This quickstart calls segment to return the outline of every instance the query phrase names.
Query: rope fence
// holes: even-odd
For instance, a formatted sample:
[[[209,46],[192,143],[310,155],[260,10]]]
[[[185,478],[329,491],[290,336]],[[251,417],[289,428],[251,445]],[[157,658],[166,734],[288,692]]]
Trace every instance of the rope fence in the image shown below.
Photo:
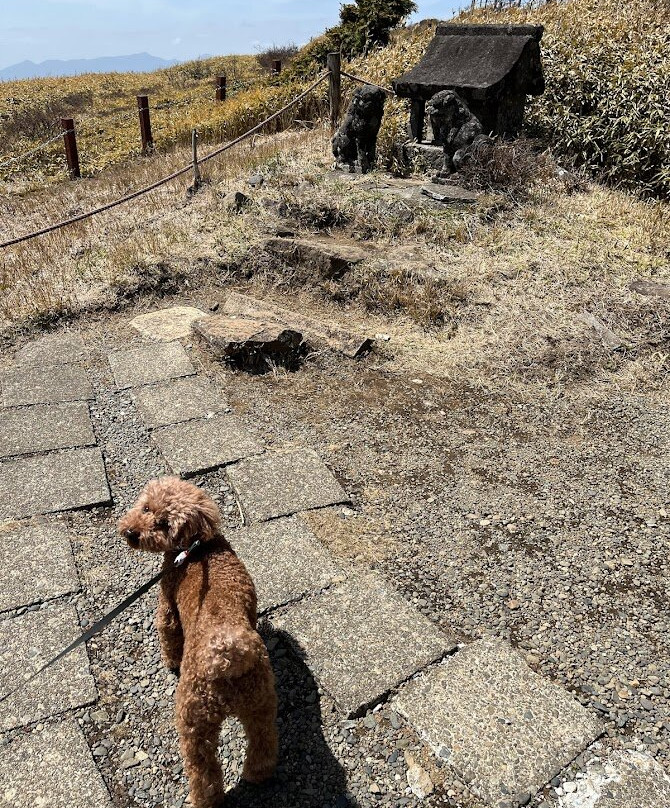
[[[201,102],[218,103],[216,95],[211,93],[200,93],[179,101],[164,100],[153,105],[152,112],[157,113],[177,111]],[[25,160],[61,139],[65,134],[73,134],[75,130],[62,130],[57,134],[27,151],[10,157],[0,162],[0,169],[6,168],[14,163],[19,163]],[[104,121],[114,120],[115,124],[138,116],[138,109],[137,104],[125,107],[116,108],[104,113]],[[236,80],[226,85],[228,94],[237,94],[257,85],[253,79],[248,81]],[[91,112],[77,118],[77,127],[86,131],[86,127],[90,122],[96,126],[100,126],[100,119]],[[212,89],[216,90],[216,83],[212,80]],[[53,127],[59,125],[57,120],[52,123]]]
[[[0,243],[0,248],[8,248],[83,221],[140,197],[180,177],[190,171],[194,171],[195,183],[197,188],[199,172],[198,164],[210,161],[244,141],[254,136],[269,124],[276,120],[298,104],[324,82],[328,80],[330,84],[331,124],[334,129],[338,117],[341,98],[340,82],[341,76],[364,85],[375,87],[390,95],[395,95],[395,91],[341,70],[339,54],[330,54],[328,69],[307,88],[281,108],[242,134],[212,151],[198,160],[194,146],[194,158],[192,162],[164,177],[152,183],[98,207],[31,232]],[[63,137],[68,147],[68,139],[74,140],[74,128],[65,128],[68,123],[72,127],[72,121],[65,118],[63,131],[24,155],[20,155],[0,164],[0,168],[15,160],[23,159]],[[138,109],[124,113],[123,117],[138,113]],[[194,143],[197,139],[197,132],[194,128],[193,133]],[[68,152],[68,163],[71,158]],[[76,153],[76,142],[74,146]]]
[[[16,161],[20,161],[24,160],[55,142],[61,139],[63,135],[75,131],[73,130],[66,130],[60,132],[50,139],[40,144],[36,147],[22,154],[11,157],[5,161],[0,163],[0,169]]]
[[[365,85],[377,88],[392,96],[395,96],[395,91],[389,88],[387,88],[375,83],[361,78],[351,74],[341,69],[341,75],[355,82]]]
[[[65,220],[53,224],[36,231],[11,239],[0,244],[0,248],[10,247],[85,220],[106,211],[128,202],[152,191],[193,170],[194,162],[189,164],[151,184],[101,206]],[[216,149],[198,160],[199,163],[204,163],[216,157],[256,134],[267,125],[278,118],[301,101],[315,89],[328,79],[330,74],[326,72],[319,77],[314,83],[280,109],[238,137]]]

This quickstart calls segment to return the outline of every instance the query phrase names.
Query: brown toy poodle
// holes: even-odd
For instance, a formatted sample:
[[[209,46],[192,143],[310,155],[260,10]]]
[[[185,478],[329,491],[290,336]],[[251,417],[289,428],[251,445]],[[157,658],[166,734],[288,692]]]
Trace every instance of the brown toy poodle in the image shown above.
[[[243,724],[248,742],[243,774],[245,780],[257,783],[272,777],[277,762],[276,697],[274,679],[265,645],[256,630],[257,604],[253,580],[219,530],[220,513],[209,496],[192,484],[170,476],[149,482],[132,508],[120,521],[119,530],[132,548],[165,554],[156,622],[165,665],[181,670],[176,696],[176,720],[193,808],[214,808],[222,803],[225,789],[216,750],[222,721],[234,714]],[[175,558],[199,540],[201,544],[181,566],[175,566]]]

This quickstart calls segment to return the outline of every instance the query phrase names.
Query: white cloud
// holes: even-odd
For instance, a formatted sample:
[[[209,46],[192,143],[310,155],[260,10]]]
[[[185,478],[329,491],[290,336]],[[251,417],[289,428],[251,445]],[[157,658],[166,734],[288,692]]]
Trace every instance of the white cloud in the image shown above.
[[[182,38],[181,37],[177,37],[173,39],[172,42],[173,45],[177,45],[181,44],[182,40]]]

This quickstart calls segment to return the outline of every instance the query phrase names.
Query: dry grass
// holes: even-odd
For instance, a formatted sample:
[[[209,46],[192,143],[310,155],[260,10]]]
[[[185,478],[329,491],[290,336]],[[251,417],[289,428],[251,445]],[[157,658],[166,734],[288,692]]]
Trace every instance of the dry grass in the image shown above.
[[[6,82],[0,85],[0,131],[5,132],[6,153],[0,153],[0,164],[12,157],[25,153],[59,132],[59,116],[74,116],[82,175],[92,178],[108,167],[136,161],[141,152],[136,94],[148,94],[151,112],[152,131],[157,152],[161,154],[190,142],[192,128],[197,128],[203,144],[218,143],[237,136],[279,108],[301,90],[297,85],[280,85],[262,70],[253,56],[230,56],[198,61],[146,74],[89,74],[73,77]],[[62,140],[27,158],[11,162],[0,169],[0,195],[14,195],[38,188],[46,182],[60,182],[67,178]],[[228,75],[229,97],[225,103],[215,102],[215,76],[223,72]],[[321,100],[317,97],[297,111],[296,118],[311,119],[314,110],[321,111]]]
[[[328,130],[320,125],[315,129],[290,130],[244,144],[205,167],[210,183],[192,199],[185,194],[185,177],[127,206],[4,252],[0,257],[0,325],[15,328],[97,306],[115,306],[139,293],[170,294],[211,283],[296,302],[351,319],[353,327],[392,335],[390,348],[380,347],[382,358],[401,368],[417,368],[489,388],[514,388],[520,395],[541,389],[559,394],[566,385],[608,385],[664,389],[670,368],[670,308],[667,301],[642,297],[627,289],[631,280],[650,277],[670,282],[670,217],[664,204],[638,201],[622,192],[597,186],[567,187],[547,171],[538,185],[527,181],[535,166],[523,175],[524,192],[515,201],[487,195],[475,210],[416,208],[367,187],[325,177],[332,161]],[[165,154],[112,167],[93,179],[0,198],[0,237],[8,237],[104,202],[165,175],[189,161],[188,150],[178,146]],[[321,282],[258,259],[264,237],[281,221],[307,233],[332,233],[376,247],[369,260],[338,280]],[[253,171],[261,171],[267,180],[241,214],[229,206],[230,193]],[[625,347],[608,351],[580,316],[589,311],[620,336]],[[382,134],[391,145],[400,134],[400,115],[391,115]],[[495,160],[496,177],[509,176],[510,160]],[[416,61],[411,39],[401,44],[408,62]]]

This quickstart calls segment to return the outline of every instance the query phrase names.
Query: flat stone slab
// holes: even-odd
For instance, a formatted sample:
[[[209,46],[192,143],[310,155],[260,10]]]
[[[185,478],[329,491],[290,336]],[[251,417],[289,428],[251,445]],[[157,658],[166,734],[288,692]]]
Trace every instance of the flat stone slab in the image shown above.
[[[367,574],[348,578],[345,582],[317,597],[297,603],[286,614],[273,620],[279,627],[293,635],[306,654],[307,663],[321,683],[332,695],[346,714],[352,716],[360,714],[417,671],[441,657],[455,647],[456,639],[445,634],[399,595],[379,575]]]
[[[102,778],[95,765],[91,752],[81,731],[74,721],[68,720],[25,735],[19,735],[9,744],[0,749],[0,805],[15,808],[89,808],[112,808],[110,796]]]
[[[264,248],[267,252],[285,262],[290,266],[301,266],[308,267],[310,271],[326,279],[337,278],[353,267],[365,260],[372,248],[366,250],[357,242],[345,242],[341,239],[322,238],[304,239],[289,239],[272,237],[265,241]]]
[[[87,349],[79,332],[68,332],[70,333],[52,335],[41,337],[28,343],[16,353],[15,357],[17,364],[28,365],[65,364],[81,362],[87,355]]]
[[[348,497],[332,474],[314,450],[301,449],[292,451],[274,453],[241,462],[227,472],[249,517],[256,522],[348,501]]]
[[[183,347],[177,341],[162,345],[149,345],[111,353],[108,358],[118,389],[124,389],[191,375],[196,373]]]
[[[319,592],[336,581],[342,581],[346,576],[333,562],[330,556],[305,524],[296,517],[275,520],[230,534],[229,538],[235,550],[247,567],[256,585],[259,613],[290,602],[306,594]]]
[[[209,417],[227,408],[227,400],[210,382],[195,376],[173,380],[169,382],[141,387],[133,391],[133,398],[145,425],[151,429],[162,426],[170,425],[198,418]]]
[[[0,569],[2,573],[2,585],[0,589],[0,612],[45,601],[80,589],[69,539],[64,529],[58,525],[43,522],[32,524],[8,523],[0,527]]]
[[[354,359],[372,346],[372,340],[366,336],[354,334],[343,329],[337,324],[315,319],[274,305],[268,302],[237,293],[230,292],[224,304],[223,311],[231,316],[245,316],[287,324],[296,330],[301,332],[308,344],[318,346],[325,345]]]
[[[263,451],[263,446],[250,433],[248,426],[234,415],[219,415],[212,418],[191,421],[157,429],[152,432],[152,437],[174,473],[187,475],[228,464]]]
[[[0,697],[12,692],[8,699],[0,704],[0,729],[9,730],[92,702],[98,698],[94,680],[90,673],[86,647],[82,645],[14,693],[12,691],[31,674],[73,641],[82,632],[75,608],[70,603],[46,607],[14,618],[0,621]]]
[[[109,502],[110,495],[101,451],[97,447],[68,450],[63,452],[5,461],[0,463],[0,519],[17,519],[36,514],[67,510]]]
[[[22,408],[0,410],[0,458],[58,449],[93,445],[96,442],[92,427],[87,402],[72,402],[49,405],[38,405]]]
[[[534,794],[557,774],[603,731],[602,724],[558,686],[533,672],[518,653],[503,641],[496,638],[473,642],[438,667],[408,683],[394,700],[394,705],[429,743],[441,759],[446,759],[473,791],[490,805],[499,808],[520,805],[517,795]]]
[[[87,400],[94,397],[92,388],[85,369],[78,364],[52,365],[21,366],[9,369],[2,375],[2,399],[5,407]]]
[[[614,752],[605,760],[592,759],[587,766],[585,777],[575,781],[576,791],[564,794],[558,800],[559,808],[640,808],[665,808],[670,805],[670,778],[661,765],[649,756],[639,752],[618,750]]]
[[[206,316],[206,312],[194,307],[186,306],[176,306],[137,316],[130,321],[131,325],[144,336],[151,339],[162,341],[171,341],[190,336],[193,322]]]

